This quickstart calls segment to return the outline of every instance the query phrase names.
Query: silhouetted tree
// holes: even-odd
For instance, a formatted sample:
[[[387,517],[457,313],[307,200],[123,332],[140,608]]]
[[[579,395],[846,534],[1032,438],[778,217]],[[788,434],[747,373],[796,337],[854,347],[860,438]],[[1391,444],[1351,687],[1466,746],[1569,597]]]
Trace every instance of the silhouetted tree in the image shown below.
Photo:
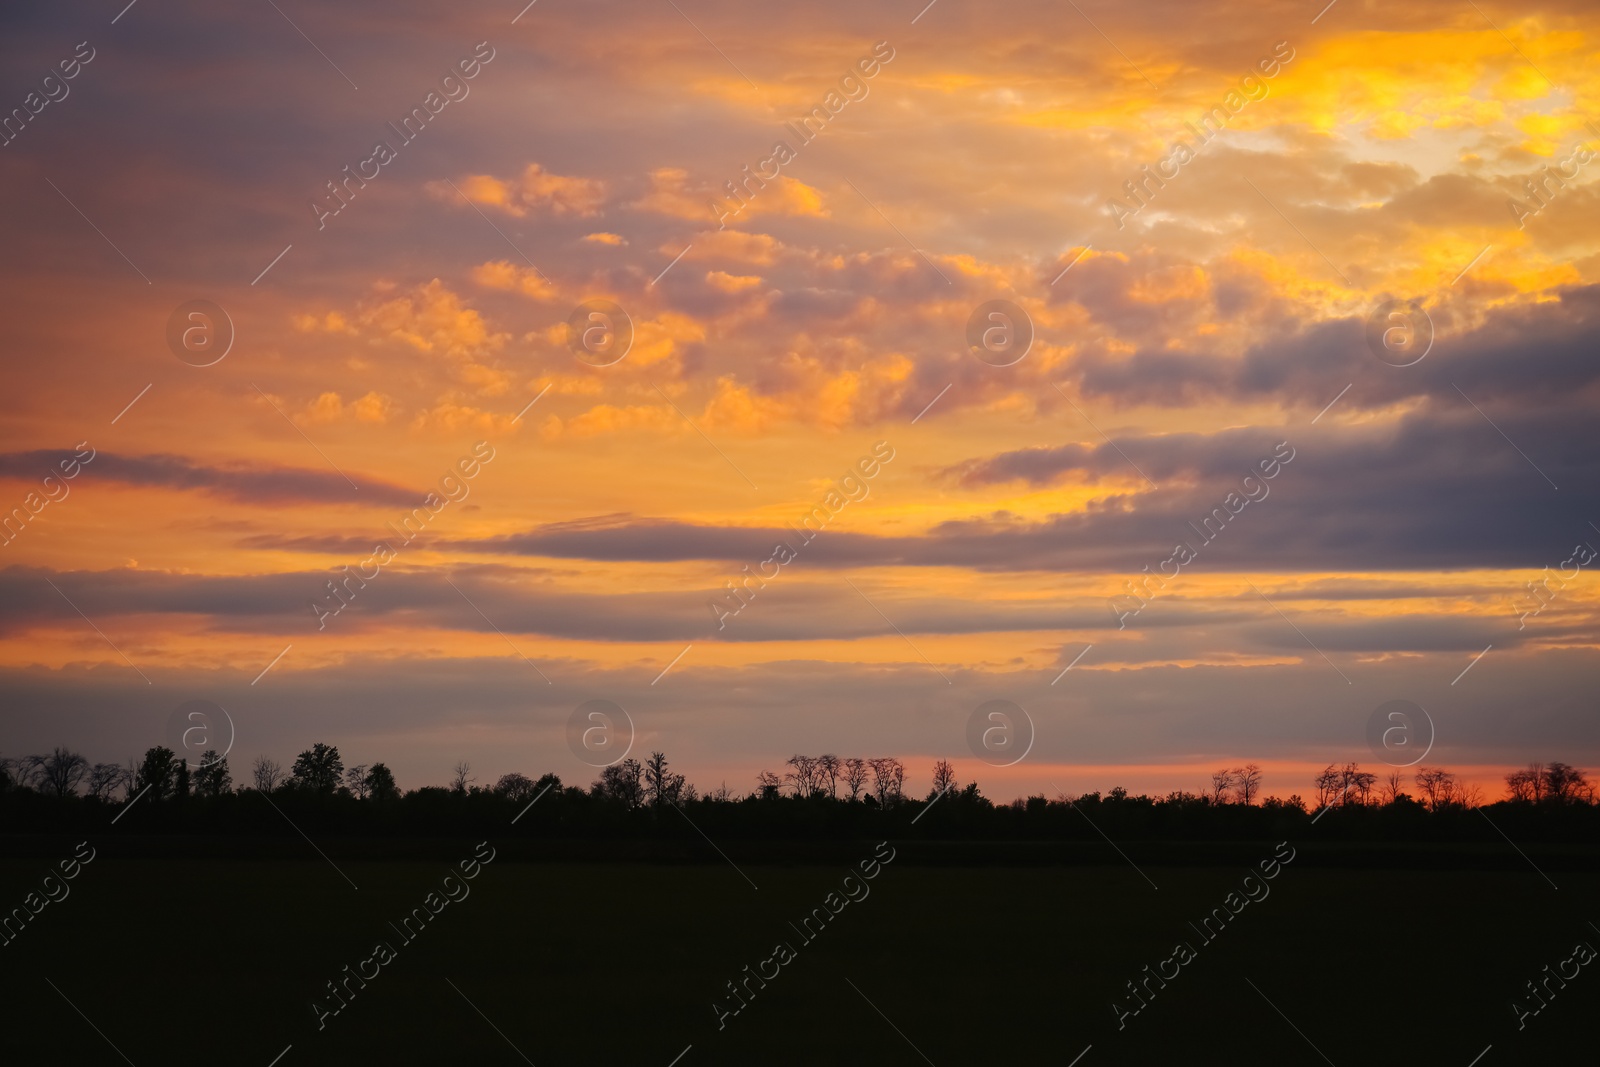
[[[759,794],[762,799],[771,799],[779,796],[782,783],[780,776],[773,772],[764,770],[757,773]]]
[[[620,802],[630,809],[641,807],[643,800],[643,787],[642,780],[644,768],[638,761],[630,757],[617,764],[605,767],[602,771],[601,778],[592,784],[591,791],[593,795]]]
[[[124,784],[126,772],[121,765],[113,763],[97,763],[91,768],[87,781],[89,795],[97,800],[109,802],[113,791]]]
[[[1384,803],[1389,804],[1395,803],[1402,797],[1408,797],[1402,787],[1404,783],[1404,776],[1399,769],[1393,769],[1386,778],[1382,795]]]
[[[953,768],[949,762],[941,759],[934,764],[932,787],[928,799],[932,800],[938,796],[957,787],[957,782]]]
[[[49,755],[28,757],[28,763],[35,783],[39,791],[61,798],[76,794],[77,787],[89,773],[89,765],[86,758],[63,747],[56,747]]]
[[[1258,764],[1250,763],[1232,771],[1234,786],[1237,792],[1238,802],[1244,805],[1251,805],[1259,792],[1263,776]]]
[[[198,796],[216,797],[229,792],[233,786],[227,758],[219,755],[215,750],[207,750],[203,754],[195,773],[195,791]]]
[[[1222,804],[1227,802],[1227,795],[1230,789],[1234,786],[1235,780],[1234,776],[1235,772],[1229,769],[1224,769],[1214,772],[1211,776],[1211,783],[1209,797],[1212,804]]]
[[[313,747],[300,753],[292,767],[292,779],[295,786],[331,794],[340,784],[344,767],[337,748],[323,743],[315,743]]]
[[[837,799],[837,785],[841,767],[839,758],[835,754],[827,753],[817,758],[819,776],[826,780],[830,797]]]
[[[666,758],[662,752],[654,752],[644,766],[645,796],[652,807],[658,808],[663,804],[679,802],[685,787],[685,775],[670,773]]]
[[[1458,802],[1457,793],[1459,784],[1455,775],[1441,768],[1427,768],[1419,767],[1415,775],[1415,781],[1429,810],[1436,812]]]
[[[1323,771],[1318,773],[1313,780],[1317,790],[1317,804],[1319,808],[1335,803],[1342,798],[1341,790],[1343,779],[1342,770],[1330,764]]]
[[[1351,793],[1355,794],[1361,804],[1365,805],[1378,778],[1375,774],[1361,771],[1358,764],[1351,762],[1340,768],[1338,782],[1340,803],[1348,802]]]
[[[458,793],[465,793],[469,784],[476,780],[470,776],[470,762],[461,759],[455,766],[453,770],[453,777],[451,783],[451,789]]]
[[[888,807],[901,799],[904,779],[904,768],[898,759],[891,758],[875,758],[868,761],[872,769],[874,778],[874,787],[878,804],[883,807]]]
[[[135,796],[148,789],[152,800],[162,800],[172,794],[178,762],[173,751],[161,745],[148,749],[136,773]]]
[[[368,797],[375,802],[384,802],[396,800],[401,796],[393,774],[385,764],[379,762],[372,765],[366,776],[365,783]]]
[[[790,757],[785,764],[794,770],[785,772],[784,778],[792,786],[795,797],[809,797],[816,791],[818,767],[816,758],[796,754]]]
[[[868,765],[865,760],[853,757],[843,760],[843,774],[846,785],[849,790],[851,800],[858,799],[860,792],[867,782],[868,772]]]
[[[1551,762],[1544,772],[1545,796],[1554,803],[1567,803],[1592,799],[1593,793],[1583,771],[1561,762]]]
[[[281,765],[271,758],[262,755],[256,757],[252,764],[252,775],[255,789],[265,793],[272,793],[284,779],[284,773]]]
[[[1505,777],[1508,799],[1536,803],[1543,799],[1545,787],[1545,767],[1539,763],[1530,763],[1527,767],[1508,773]]]
[[[501,776],[491,790],[496,794],[516,803],[523,803],[535,796],[535,782],[521,773],[513,772]]]

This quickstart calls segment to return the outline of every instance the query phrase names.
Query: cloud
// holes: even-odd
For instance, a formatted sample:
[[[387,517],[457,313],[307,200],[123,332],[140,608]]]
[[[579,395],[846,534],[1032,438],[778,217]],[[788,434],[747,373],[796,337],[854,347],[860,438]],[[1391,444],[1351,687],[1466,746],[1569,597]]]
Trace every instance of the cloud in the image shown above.
[[[429,182],[427,190],[442,201],[459,203],[461,194],[474,203],[520,218],[533,214],[568,215],[584,218],[599,215],[604,204],[605,188],[603,181],[551,173],[538,163],[529,163],[517,178],[502,179],[487,175],[468,175],[456,183],[460,194],[444,182]]]
[[[804,550],[808,565],[825,567],[894,565],[1131,573],[1166,558],[1176,543],[1204,544],[1194,528],[1286,441],[1294,456],[1267,485],[1268,496],[1242,510],[1213,544],[1205,544],[1197,568],[1206,571],[1371,571],[1543,566],[1585,534],[1588,495],[1600,493],[1600,443],[1584,429],[1592,423],[1587,408],[1574,406],[1537,415],[1503,414],[1495,421],[1534,455],[1563,490],[1558,494],[1478,413],[1463,403],[1450,410],[1409,416],[1393,426],[1237,429],[1208,435],[1121,436],[1109,444],[1027,449],[959,463],[942,472],[972,490],[1018,480],[1031,485],[1056,485],[1073,478],[1109,486],[1082,509],[1039,517],[1005,513],[938,521],[919,534],[891,536],[827,530]],[[452,542],[459,550],[602,560],[760,560],[773,544],[796,536],[784,527],[724,527],[670,520],[610,517],[576,525],[560,524],[492,538]],[[1157,482],[1156,490],[1144,483],[1134,464]],[[1503,502],[1487,515],[1480,501]]]
[[[1150,329],[1150,314],[1128,298],[1129,280],[1120,268],[1108,279],[1098,262],[1078,264],[1085,277],[1075,298],[1092,314],[1094,325],[1115,335],[1132,334],[1122,346],[1104,342],[1084,345],[1066,373],[1085,398],[1111,400],[1123,407],[1142,403],[1181,407],[1202,399],[1273,400],[1297,406],[1323,406],[1347,383],[1353,387],[1340,403],[1346,407],[1376,409],[1419,398],[1456,396],[1457,387],[1475,397],[1512,398],[1522,407],[1593,389],[1600,377],[1600,368],[1589,355],[1600,329],[1600,286],[1563,287],[1534,300],[1476,311],[1460,302],[1444,301],[1428,309],[1434,336],[1433,350],[1416,365],[1398,370],[1380,362],[1366,345],[1366,316],[1319,320],[1292,316],[1248,291],[1259,284],[1238,278],[1232,291],[1215,281],[1186,302],[1201,304],[1196,314],[1211,317],[1245,314],[1265,336],[1253,339],[1236,354],[1199,336],[1176,341]],[[1183,314],[1168,303],[1161,315]],[[1377,299],[1370,310],[1373,315],[1385,299]]]
[[[363,585],[350,585],[349,604],[321,629],[310,602],[330,599],[327,582],[344,577],[337,569],[223,577],[140,570],[53,572],[23,566],[0,569],[0,630],[18,639],[48,626],[76,626],[77,609],[115,630],[134,617],[146,637],[189,627],[178,617],[199,616],[213,639],[226,633],[312,641],[331,632],[350,642],[365,634],[387,635],[397,626],[498,638],[502,635],[584,643],[706,642],[752,648],[801,642],[899,642],[905,634],[958,643],[938,646],[944,662],[977,666],[986,662],[986,637],[1023,634],[1029,644],[1077,639],[1103,644],[1098,662],[1134,667],[1161,663],[1297,657],[1317,660],[1304,638],[1245,586],[1206,602],[1173,591],[1156,600],[1126,628],[1119,627],[1103,596],[989,598],[986,602],[862,578],[869,602],[845,584],[811,575],[785,577],[764,588],[748,587],[745,611],[717,613],[707,603],[734,604],[726,589],[575,592],[554,585],[546,568],[524,571],[492,566],[455,568],[450,574],[401,562]],[[1592,621],[1587,615],[1539,618],[1537,628],[1518,630],[1513,611],[1495,610],[1464,618],[1434,598],[1387,617],[1340,609],[1303,622],[1326,652],[1392,655],[1478,652],[1491,640],[1501,651],[1582,638]],[[304,547],[338,552],[342,546],[328,540]],[[371,542],[351,553],[352,562],[372,554]],[[42,578],[48,576],[72,603],[61,598]],[[897,646],[894,655],[917,656]]]
[[[1506,202],[1593,132],[1580,124],[1600,88],[1593,4],[1544,0],[1495,28],[1460,4],[1373,5],[1354,21],[1335,8],[1292,45],[1298,57],[1123,229],[1104,207],[1194,119],[1318,9],[1273,0],[1247,25],[1211,3],[1090,10],[1118,54],[1069,5],[1021,0],[1004,27],[979,5],[935,5],[895,46],[900,54],[796,165],[719,231],[713,201],[887,29],[877,8],[829,0],[751,15],[732,0],[699,0],[689,13],[610,0],[530,10],[471,89],[322,229],[305,205],[356,160],[461,51],[422,0],[385,4],[381,33],[364,5],[330,5],[307,30],[362,90],[355,93],[269,6],[172,3],[129,11],[96,62],[10,148],[7,289],[11,452],[0,459],[16,504],[63,441],[111,445],[8,551],[28,568],[0,571],[0,617],[11,652],[12,737],[38,751],[77,735],[115,759],[149,747],[169,706],[144,707],[140,681],[43,579],[49,576],[168,693],[244,693],[251,735],[281,760],[330,731],[433,782],[461,755],[486,764],[563,748],[559,723],[590,695],[638,701],[673,761],[750,773],[796,749],[948,755],[972,706],[994,695],[1050,694],[1047,759],[1361,758],[1365,713],[1349,695],[1451,694],[1446,758],[1567,758],[1600,750],[1587,693],[1599,586],[1586,574],[1523,631],[1506,602],[1595,531],[1600,195],[1589,164],[1520,229]],[[474,499],[369,586],[326,634],[305,604],[330,578],[322,563],[357,562],[419,496],[401,487],[444,468],[435,432],[491,438],[547,383],[551,392],[525,416],[542,440],[504,459],[517,491]],[[904,458],[722,632],[705,602],[771,551],[857,436],[903,444]],[[1282,439],[1297,457],[1125,631],[1116,631],[1104,598],[1157,563]],[[205,371],[170,364],[143,274],[175,292],[221,299],[239,332],[230,358]],[[630,357],[610,368],[587,367],[564,347],[565,319],[589,297],[622,303],[639,331]],[[1419,298],[1434,318],[1435,349],[1413,368],[1385,367],[1365,347],[1367,317],[1389,298]],[[995,297],[1025,306],[1037,333],[1023,363],[995,369],[966,351],[967,317]],[[0,40],[6,66],[26,70],[76,37],[70,7],[39,5]],[[281,405],[362,487],[352,491],[248,387],[255,380]],[[447,575],[553,677],[546,688],[453,588]],[[1248,577],[1357,683],[1353,690],[1244,582]],[[655,386],[763,487],[752,496]],[[950,676],[938,678],[872,606],[876,605]],[[247,683],[290,640],[296,647],[259,685]],[[1490,641],[1495,647],[1457,688],[1448,683]],[[1053,689],[1048,683],[1091,642],[1094,650]],[[137,161],[103,180],[104,158]]]
[[[509,339],[509,335],[492,329],[479,311],[465,305],[460,296],[436,278],[401,295],[362,307],[357,321],[374,335],[402,342],[421,352],[466,359],[497,350]]]
[[[361,506],[400,504],[410,506],[421,500],[425,491],[411,490],[376,476],[354,471],[349,472],[360,489],[356,491],[338,472],[240,461],[206,465],[172,454],[130,455],[100,452],[80,472],[81,481],[74,483],[79,488],[100,480],[128,486],[200,492],[242,504],[269,506],[334,503]],[[0,454],[0,476],[32,481],[49,471],[66,454],[41,450]]]
[[[506,260],[485,262],[473,268],[470,275],[473,282],[488,288],[506,291],[515,291],[537,300],[549,300],[559,293],[555,284],[533,267],[523,267]]]

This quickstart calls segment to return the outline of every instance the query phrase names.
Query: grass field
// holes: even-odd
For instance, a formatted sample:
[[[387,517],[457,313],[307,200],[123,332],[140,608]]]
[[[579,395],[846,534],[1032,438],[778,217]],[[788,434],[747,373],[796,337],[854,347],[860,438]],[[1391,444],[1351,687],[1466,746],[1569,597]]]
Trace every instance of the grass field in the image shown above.
[[[8,1063],[257,1064],[306,1064],[513,1063],[696,1064],[1071,1064],[1111,1064],[1468,1064],[1491,1044],[1479,1067],[1565,1060],[1593,1063],[1600,966],[1585,967],[1520,1033],[1509,1003],[1546,964],[1557,965],[1580,939],[1599,946],[1596,873],[1550,870],[1559,891],[1530,866],[1488,872],[1319,868],[1307,847],[1208,944],[1191,927],[1241,883],[1246,866],[1165,866],[1141,856],[1142,874],[1119,859],[1091,866],[933,866],[911,842],[808,944],[791,928],[842,884],[848,864],[529,862],[500,854],[408,944],[391,927],[442,885],[448,862],[374,862],[335,856],[339,870],[306,847],[304,861],[99,856],[4,949]],[[310,1006],[347,963],[354,970],[381,939],[398,952],[321,1030]],[[1119,1032],[1112,999],[1134,1006],[1123,985],[1170,955],[1179,940],[1198,954]],[[796,956],[720,1031],[712,1002],[733,1006],[724,984],[768,957],[785,940]],[[52,864],[13,853],[0,863],[5,907],[20,903]]]

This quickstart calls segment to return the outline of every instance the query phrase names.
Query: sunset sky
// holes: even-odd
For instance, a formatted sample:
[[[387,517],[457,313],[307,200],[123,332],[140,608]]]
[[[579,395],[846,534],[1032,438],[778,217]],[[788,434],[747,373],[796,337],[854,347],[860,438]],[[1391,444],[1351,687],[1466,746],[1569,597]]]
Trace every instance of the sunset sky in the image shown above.
[[[67,746],[116,762],[158,743],[184,700],[214,700],[235,720],[234,779],[261,753],[285,762],[320,739],[355,763],[388,762],[403,788],[444,783],[460,758],[484,785],[510,770],[592,780],[565,742],[568,715],[591,698],[617,701],[636,723],[635,755],[660,749],[701,788],[746,790],[793,752],[901,757],[920,796],[939,757],[1000,801],[1028,792],[1202,788],[1212,769],[1257,761],[1268,793],[1310,795],[1312,770],[1352,759],[1384,771],[1365,739],[1373,709],[1398,698],[1426,708],[1437,729],[1430,759],[1485,783],[1528,759],[1600,764],[1595,692],[1600,558],[1554,579],[1536,616],[1525,587],[1600,541],[1600,8],[1578,2],[1101,3],[833,2],[756,7],[719,1],[320,4],[100,1],[6,9],[0,107],[19,109],[0,148],[5,306],[0,508],[14,517],[0,544],[0,755]],[[1026,760],[998,771],[967,750],[968,716],[994,698],[1026,708],[1037,734]],[[1032,347],[1013,365],[968,348],[968,318],[988,300],[1011,301],[1032,321]],[[635,336],[620,362],[577,358],[566,323],[585,300],[624,308]],[[224,309],[235,337],[220,362],[174,355],[168,321],[197,299]],[[721,628],[709,603],[781,541],[797,555]],[[1111,602],[1183,542],[1195,557],[1120,628]],[[1193,528],[1273,456],[1290,458],[1211,543]],[[313,609],[341,567],[367,568],[380,541],[394,554],[336,616]],[[1432,345],[1416,363],[1368,345],[1405,316]],[[432,491],[442,503],[410,544],[391,532]],[[805,543],[788,530],[837,491],[826,530]],[[779,170],[740,207],[724,183]],[[831,117],[809,142],[795,128],[817,106]],[[415,106],[428,120],[410,142],[399,127]],[[79,453],[76,477],[43,481]]]

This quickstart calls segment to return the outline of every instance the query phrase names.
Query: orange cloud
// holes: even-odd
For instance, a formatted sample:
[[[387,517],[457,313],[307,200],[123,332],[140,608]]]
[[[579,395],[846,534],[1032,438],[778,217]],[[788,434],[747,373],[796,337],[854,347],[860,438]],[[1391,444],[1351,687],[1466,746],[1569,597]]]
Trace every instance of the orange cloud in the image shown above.
[[[557,294],[556,288],[549,279],[533,269],[520,267],[506,260],[499,260],[478,265],[471,270],[470,277],[474,282],[485,287],[507,291],[515,291],[537,300],[553,299]]]
[[[540,426],[541,437],[548,442],[564,436],[589,437],[639,429],[668,430],[678,427],[688,429],[675,411],[669,406],[657,405],[621,406],[602,404],[569,419],[564,420],[557,416],[549,416]]]
[[[650,319],[641,319],[636,322],[634,343],[626,361],[639,366],[647,366],[667,360],[677,355],[683,343],[704,340],[706,336],[706,327],[689,315],[668,311]]]
[[[511,335],[493,331],[478,311],[464,305],[459,296],[436,278],[406,294],[362,310],[357,320],[370,333],[405,343],[423,352],[465,358],[498,350]]]
[[[727,293],[736,293],[745,291],[760,286],[762,279],[758,276],[732,275],[720,270],[707,271],[706,282],[715,288]]]
[[[306,411],[307,417],[315,421],[323,422],[332,421],[338,418],[343,414],[344,408],[340,395],[336,392],[324,392],[308,406]]]
[[[374,392],[369,392],[353,403],[352,408],[356,418],[362,421],[377,423],[386,422],[393,407],[393,398]]]
[[[502,179],[487,175],[469,175],[456,184],[462,194],[473,203],[496,209],[518,218],[534,213],[588,217],[600,214],[604,199],[604,183],[597,180],[554,174],[536,163],[530,163],[518,178]],[[459,196],[447,183],[437,182],[427,184],[428,191],[442,200],[459,200]]]
[[[741,189],[741,199],[734,199],[723,189],[716,189],[702,182],[691,184],[687,170],[668,167],[650,171],[651,191],[633,205],[637,208],[678,218],[716,222],[724,216],[743,218],[764,215],[830,217],[820,191],[793,178],[782,176]]]
[[[767,265],[774,262],[778,253],[785,248],[776,238],[766,234],[747,233],[735,230],[720,230],[698,236],[686,258],[703,260],[719,258],[754,265]]]
[[[409,426],[414,431],[456,432],[463,430],[474,430],[485,434],[506,435],[515,431],[514,412],[499,413],[447,400],[417,414]]]

